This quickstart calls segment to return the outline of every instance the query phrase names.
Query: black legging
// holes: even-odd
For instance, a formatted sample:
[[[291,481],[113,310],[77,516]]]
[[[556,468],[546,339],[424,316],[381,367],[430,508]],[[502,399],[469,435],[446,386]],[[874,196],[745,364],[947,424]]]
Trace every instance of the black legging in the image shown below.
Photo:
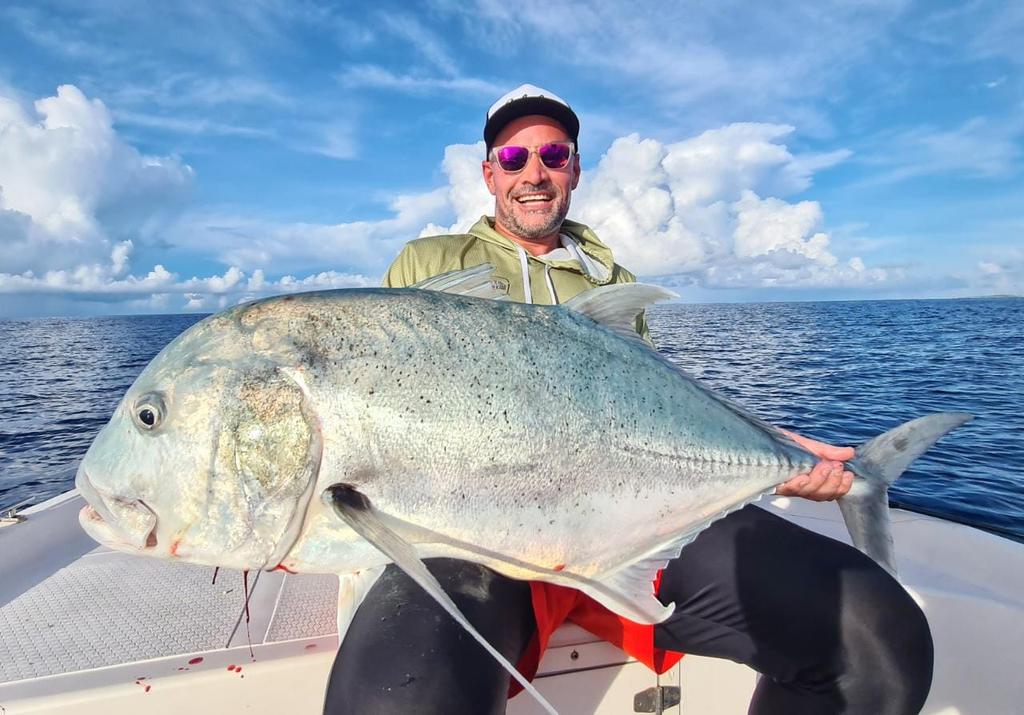
[[[749,665],[761,674],[749,712],[758,715],[846,714],[893,715],[919,712],[929,691],[932,672],[932,642],[925,616],[900,585],[870,559],[850,547],[804,529],[752,505],[717,522],[703,532],[662,574],[660,600],[677,604],[673,616],[655,628],[655,643],[659,648],[725,658]],[[510,676],[416,584],[392,565],[376,583],[355,616],[331,671],[324,713],[502,713]],[[450,595],[486,638],[515,663],[535,631],[529,586],[472,563],[437,558],[427,563]]]

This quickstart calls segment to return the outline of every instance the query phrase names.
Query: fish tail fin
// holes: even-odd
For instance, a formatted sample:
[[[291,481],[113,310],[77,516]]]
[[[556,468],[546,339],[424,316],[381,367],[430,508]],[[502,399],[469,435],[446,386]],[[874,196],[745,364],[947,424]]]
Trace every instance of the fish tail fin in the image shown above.
[[[845,523],[855,546],[880,564],[892,575],[896,574],[894,551],[888,503],[888,488],[914,461],[947,433],[973,419],[972,415],[964,413],[937,413],[909,421],[872,439],[856,449],[856,456],[848,465],[858,478],[849,492],[838,500]]]

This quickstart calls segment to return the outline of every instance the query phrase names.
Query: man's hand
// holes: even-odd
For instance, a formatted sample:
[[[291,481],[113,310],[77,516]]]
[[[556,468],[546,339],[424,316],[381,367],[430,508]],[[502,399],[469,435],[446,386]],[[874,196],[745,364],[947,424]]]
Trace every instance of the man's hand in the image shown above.
[[[838,447],[804,437],[793,432],[781,431],[802,447],[821,459],[809,473],[798,475],[777,487],[776,494],[782,496],[795,496],[817,501],[827,501],[836,499],[844,495],[850,490],[854,476],[852,472],[845,470],[843,462],[850,460],[855,456],[855,450],[851,447]]]

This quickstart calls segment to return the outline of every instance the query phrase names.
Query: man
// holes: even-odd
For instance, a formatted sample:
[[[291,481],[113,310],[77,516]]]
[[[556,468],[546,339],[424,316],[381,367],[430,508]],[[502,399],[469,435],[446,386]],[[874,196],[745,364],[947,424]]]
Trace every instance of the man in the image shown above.
[[[625,623],[577,591],[547,584],[516,582],[478,565],[446,558],[427,562],[444,587],[486,638],[531,677],[549,636],[562,621],[571,620],[616,643],[660,673],[676,662],[681,652],[721,657],[748,664],[762,674],[749,712],[759,714],[852,713],[876,715],[919,712],[930,687],[932,660],[931,636],[923,614],[898,583],[862,553],[750,506],[721,519],[702,533],[661,575],[658,599],[678,604],[672,617],[655,627]],[[483,178],[495,200],[494,218],[484,217],[465,234],[421,239],[407,244],[386,275],[384,285],[399,288],[443,272],[490,263],[513,299],[546,304],[560,303],[593,286],[634,281],[634,276],[613,261],[611,252],[587,226],[566,220],[572,191],[579,182],[578,117],[562,99],[526,84],[500,99],[488,112],[484,132],[487,155],[482,166]],[[509,677],[432,599],[398,569],[390,565],[357,611],[336,659],[324,712],[381,713],[502,713]],[[827,501],[847,493],[853,476],[840,463],[853,457],[853,449],[834,447],[793,435],[794,439],[823,459],[812,471],[780,486],[777,493]],[[637,330],[646,337],[646,327],[640,319]]]

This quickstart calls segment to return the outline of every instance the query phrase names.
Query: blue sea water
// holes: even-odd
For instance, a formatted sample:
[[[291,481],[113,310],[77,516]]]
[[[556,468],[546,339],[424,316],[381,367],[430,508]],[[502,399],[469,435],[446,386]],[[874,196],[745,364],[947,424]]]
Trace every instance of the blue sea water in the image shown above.
[[[916,463],[891,491],[892,500],[901,506],[958,520],[1024,541],[1024,299],[966,299],[956,300],[684,305],[660,305],[650,312],[651,330],[662,353],[710,386],[776,424],[837,444],[858,444],[907,419],[935,411],[967,411],[978,419],[948,436]],[[72,488],[77,463],[136,375],[165,344],[203,316],[189,315],[71,318],[0,321],[0,509],[22,503],[33,504]]]

